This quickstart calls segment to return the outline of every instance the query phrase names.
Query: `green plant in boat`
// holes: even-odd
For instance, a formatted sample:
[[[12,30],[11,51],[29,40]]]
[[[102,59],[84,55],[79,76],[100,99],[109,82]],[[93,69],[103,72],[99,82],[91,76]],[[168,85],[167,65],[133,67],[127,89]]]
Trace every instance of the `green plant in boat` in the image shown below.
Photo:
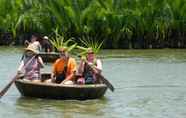
[[[55,32],[54,30],[55,34],[55,37],[51,38],[50,41],[52,44],[56,49],[63,48],[67,48],[67,52],[68,50],[69,52],[75,48],[77,44],[73,39],[74,38],[66,39],[65,40],[64,36],[58,33],[58,29],[56,28]]]
[[[86,37],[85,36],[81,38],[80,41],[82,45],[81,46],[77,46],[78,50],[79,49],[83,51],[79,54],[82,55],[88,54],[87,53],[89,48],[90,49],[91,48],[96,55],[100,50],[103,44],[104,40],[100,41],[92,38]]]

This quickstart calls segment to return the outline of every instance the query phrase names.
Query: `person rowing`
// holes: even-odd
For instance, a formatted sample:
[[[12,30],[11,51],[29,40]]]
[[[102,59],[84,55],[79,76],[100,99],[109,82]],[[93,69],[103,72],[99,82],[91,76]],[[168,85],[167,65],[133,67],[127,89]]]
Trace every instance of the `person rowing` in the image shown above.
[[[102,71],[102,64],[100,59],[97,59],[95,54],[92,49],[93,48],[88,48],[88,51],[85,59],[83,56],[80,62],[80,64],[77,72],[77,76],[79,76],[79,78],[77,80],[77,84],[93,84],[98,83],[100,82],[98,77],[95,75],[99,73],[100,75]]]
[[[44,64],[42,59],[39,55],[38,57],[39,50],[38,52],[38,47],[32,44],[29,44],[27,48],[25,48],[25,50],[24,54],[23,59],[22,59],[17,72],[19,74],[17,75],[22,75],[23,73],[24,77],[24,80],[29,80],[35,82],[41,81],[40,80],[41,78],[40,69],[44,67]],[[30,60],[32,61],[24,68],[23,69],[24,65]]]

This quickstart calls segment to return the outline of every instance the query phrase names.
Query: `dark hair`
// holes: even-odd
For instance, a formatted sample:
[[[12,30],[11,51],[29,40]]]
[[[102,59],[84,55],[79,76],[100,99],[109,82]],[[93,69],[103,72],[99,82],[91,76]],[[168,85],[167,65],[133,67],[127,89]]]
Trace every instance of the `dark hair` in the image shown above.
[[[34,38],[36,38],[36,41],[40,41],[39,42],[43,40],[41,36],[37,34],[32,34],[31,39]]]

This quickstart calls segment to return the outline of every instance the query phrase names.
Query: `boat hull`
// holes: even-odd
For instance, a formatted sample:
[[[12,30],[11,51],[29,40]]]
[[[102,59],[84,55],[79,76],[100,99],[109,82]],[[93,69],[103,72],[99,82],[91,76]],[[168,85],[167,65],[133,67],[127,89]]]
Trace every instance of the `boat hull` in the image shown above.
[[[43,83],[42,82],[38,83],[29,81],[21,80],[17,80],[16,79],[15,84],[20,93],[24,96],[42,98],[59,99],[75,99],[79,100],[94,99],[101,98],[105,93],[107,89],[106,85],[104,84],[86,85],[66,85]]]

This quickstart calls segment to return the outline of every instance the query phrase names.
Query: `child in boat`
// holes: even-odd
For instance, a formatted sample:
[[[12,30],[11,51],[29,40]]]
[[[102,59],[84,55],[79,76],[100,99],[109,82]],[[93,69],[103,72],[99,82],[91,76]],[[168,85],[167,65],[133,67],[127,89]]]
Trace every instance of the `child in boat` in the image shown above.
[[[26,48],[25,49],[25,53],[18,69],[18,74],[23,74],[25,79],[28,80],[36,82],[40,81],[41,78],[40,69],[44,66],[43,61],[41,57],[37,55],[39,52],[35,46],[31,44]]]
[[[96,77],[96,74],[100,74],[102,71],[102,64],[100,59],[96,59],[96,58],[95,54],[91,48],[89,48],[88,51],[86,58],[87,59],[83,58],[82,57],[78,70],[77,75],[79,78],[77,80],[77,84],[93,84],[99,82],[99,78]]]
[[[53,63],[53,67],[51,77],[52,78],[51,81],[55,83],[68,84],[73,84],[75,74],[76,70],[76,62],[74,58],[70,57],[68,53],[67,48],[61,48],[59,49],[60,57],[60,58],[56,60],[54,64]],[[48,83],[50,81],[49,79]]]

